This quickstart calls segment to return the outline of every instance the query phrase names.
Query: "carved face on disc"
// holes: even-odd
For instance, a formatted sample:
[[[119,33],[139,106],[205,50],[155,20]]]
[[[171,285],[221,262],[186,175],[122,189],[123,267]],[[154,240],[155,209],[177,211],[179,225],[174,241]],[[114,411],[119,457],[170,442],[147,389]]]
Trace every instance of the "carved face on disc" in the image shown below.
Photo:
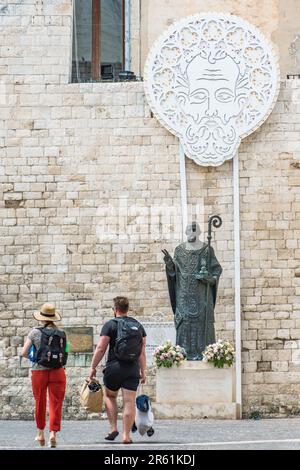
[[[195,15],[172,25],[162,37],[157,41],[149,55],[145,70],[145,85],[147,98],[155,115],[164,126],[179,137],[187,156],[202,165],[218,165],[233,157],[238,149],[241,139],[252,132],[267,118],[277,98],[279,77],[277,63],[270,46],[255,27],[237,17],[215,13],[204,15]]]
[[[183,100],[184,106],[187,116],[188,125],[186,131],[186,139],[185,146],[191,154],[199,153],[208,161],[214,159],[224,160],[228,154],[234,154],[239,143],[239,137],[235,129],[234,120],[239,114],[241,110],[240,98],[246,94],[241,89],[238,96],[238,83],[239,71],[237,66],[233,60],[228,56],[217,60],[208,61],[199,55],[194,58],[188,66],[186,72],[189,83],[189,91],[186,101]]]

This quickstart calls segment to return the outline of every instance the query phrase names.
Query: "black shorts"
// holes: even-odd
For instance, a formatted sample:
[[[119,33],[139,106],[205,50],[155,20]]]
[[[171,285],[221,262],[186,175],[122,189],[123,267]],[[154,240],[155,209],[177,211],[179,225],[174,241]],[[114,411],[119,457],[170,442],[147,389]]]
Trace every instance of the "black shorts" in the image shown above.
[[[134,364],[122,363],[118,361],[114,361],[107,364],[107,365],[103,372],[103,379],[105,387],[112,391],[117,391],[122,388],[132,391],[136,391],[138,387],[140,378],[139,375],[139,365],[135,363]]]

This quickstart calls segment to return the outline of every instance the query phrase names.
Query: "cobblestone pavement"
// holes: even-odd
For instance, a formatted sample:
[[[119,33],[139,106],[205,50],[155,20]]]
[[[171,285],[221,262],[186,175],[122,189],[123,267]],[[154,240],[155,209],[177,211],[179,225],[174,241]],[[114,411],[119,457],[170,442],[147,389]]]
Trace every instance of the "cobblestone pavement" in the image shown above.
[[[134,445],[122,445],[120,436],[112,443],[105,442],[104,437],[108,430],[108,421],[63,421],[62,431],[58,437],[59,449],[75,450],[79,449],[86,450],[90,449],[101,450],[133,449],[160,450],[233,449],[300,449],[300,418],[291,418],[287,419],[271,419],[234,421],[224,420],[175,420],[171,421],[163,420],[155,421],[155,434],[151,437],[133,434]],[[34,441],[35,431],[34,421],[0,421],[0,450],[9,449],[40,449]]]

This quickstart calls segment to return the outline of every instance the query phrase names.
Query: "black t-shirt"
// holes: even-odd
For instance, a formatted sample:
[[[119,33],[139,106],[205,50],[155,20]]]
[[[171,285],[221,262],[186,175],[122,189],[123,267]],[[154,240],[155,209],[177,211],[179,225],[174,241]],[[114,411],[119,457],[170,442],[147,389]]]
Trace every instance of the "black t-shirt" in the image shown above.
[[[115,356],[114,349],[117,336],[117,327],[118,329],[117,323],[118,322],[113,319],[108,321],[103,325],[100,335],[101,336],[106,336],[110,337],[109,348],[107,363],[107,364],[114,361],[118,360]],[[144,328],[140,323],[142,330],[142,336],[146,338],[146,333]],[[133,320],[137,321],[137,320],[131,317],[126,316],[121,318],[125,319],[124,320],[128,319],[129,320]]]

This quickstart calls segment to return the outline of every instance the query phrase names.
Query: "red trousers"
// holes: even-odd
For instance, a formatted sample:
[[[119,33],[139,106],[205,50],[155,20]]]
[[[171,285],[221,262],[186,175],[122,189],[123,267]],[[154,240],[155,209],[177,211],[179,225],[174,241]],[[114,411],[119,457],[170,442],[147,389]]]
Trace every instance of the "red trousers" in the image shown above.
[[[62,367],[58,369],[32,371],[32,388],[35,401],[35,418],[38,430],[44,430],[46,423],[46,421],[47,388],[48,389],[49,399],[49,430],[57,432],[60,431],[61,423],[62,407],[65,394],[66,384],[66,378],[65,371]]]

